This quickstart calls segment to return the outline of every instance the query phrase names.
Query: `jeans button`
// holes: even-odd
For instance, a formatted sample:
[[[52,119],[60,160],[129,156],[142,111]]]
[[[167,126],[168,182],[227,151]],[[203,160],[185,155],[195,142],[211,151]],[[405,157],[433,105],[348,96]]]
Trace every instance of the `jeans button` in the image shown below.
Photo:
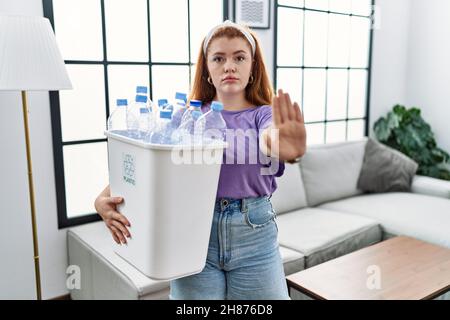
[[[222,204],[224,205],[222,206],[227,206],[228,204],[228,200],[223,200]]]

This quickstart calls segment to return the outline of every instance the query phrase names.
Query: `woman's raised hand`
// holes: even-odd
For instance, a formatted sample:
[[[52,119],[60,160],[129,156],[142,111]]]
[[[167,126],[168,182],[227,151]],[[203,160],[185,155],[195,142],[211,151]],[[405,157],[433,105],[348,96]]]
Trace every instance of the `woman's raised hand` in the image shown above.
[[[272,109],[272,114],[273,116],[271,129],[278,129],[279,144],[278,148],[279,160],[292,160],[302,156],[306,151],[306,133],[303,115],[297,102],[292,103],[289,94],[285,93],[281,90],[278,90],[278,94],[273,98]],[[271,143],[271,148],[275,147],[273,141]]]

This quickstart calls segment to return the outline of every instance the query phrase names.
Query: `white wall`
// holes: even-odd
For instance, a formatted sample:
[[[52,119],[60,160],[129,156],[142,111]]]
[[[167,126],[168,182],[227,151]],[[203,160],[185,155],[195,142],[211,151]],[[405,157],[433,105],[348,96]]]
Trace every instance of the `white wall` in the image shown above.
[[[450,153],[450,131],[449,127],[450,113],[450,0],[412,0],[411,8],[410,33],[409,52],[407,79],[407,89],[408,105],[417,106],[423,110],[422,116],[432,126],[438,145]]]
[[[391,110],[392,106],[398,103],[405,104],[407,100],[407,89],[406,76],[408,65],[408,42],[410,11],[410,4],[411,0],[376,0],[376,5],[378,6],[380,14],[380,23],[379,28],[373,31],[371,83],[370,111],[369,120],[370,136],[373,136],[373,125],[376,120]]]
[[[370,129],[380,116],[385,116],[397,102],[407,107],[418,106],[422,111],[422,116],[431,126],[434,132],[438,146],[450,153],[450,131],[447,123],[450,119],[450,109],[449,105],[450,97],[450,42],[450,1],[446,0],[376,0],[376,4],[381,8],[381,28],[374,31],[371,96]]]
[[[23,122],[20,92],[2,92],[0,96],[0,136],[1,158],[0,173],[2,178],[0,184],[0,195],[2,205],[1,218],[3,230],[0,234],[0,255],[2,261],[0,265],[0,298],[34,299],[36,297],[31,226],[31,213],[28,194],[28,183]],[[29,110],[31,149],[35,191],[43,299],[47,299],[62,295],[67,292],[65,287],[67,260],[65,230],[59,231],[57,227],[57,217],[50,114],[48,93],[44,92],[29,93]],[[43,12],[41,0],[0,0],[0,14],[43,16]]]

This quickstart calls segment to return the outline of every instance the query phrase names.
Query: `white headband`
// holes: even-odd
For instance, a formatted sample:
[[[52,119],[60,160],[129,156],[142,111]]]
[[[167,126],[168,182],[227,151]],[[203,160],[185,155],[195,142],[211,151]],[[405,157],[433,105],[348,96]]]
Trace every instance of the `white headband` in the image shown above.
[[[207,50],[208,45],[214,35],[218,29],[228,27],[232,27],[238,30],[243,34],[250,44],[252,49],[252,53],[253,57],[255,55],[256,47],[255,41],[253,37],[244,27],[229,20],[227,20],[212,29],[211,30],[206,37],[204,41],[203,48],[204,55],[206,56]]]

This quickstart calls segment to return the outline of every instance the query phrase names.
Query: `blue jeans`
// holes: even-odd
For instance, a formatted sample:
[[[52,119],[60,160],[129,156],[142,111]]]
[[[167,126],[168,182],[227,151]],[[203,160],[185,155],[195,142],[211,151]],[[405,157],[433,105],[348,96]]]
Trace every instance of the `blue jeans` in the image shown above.
[[[206,264],[204,268],[200,273],[171,281],[170,299],[218,299],[223,300],[290,299],[288,294],[282,260],[280,254],[277,240],[278,230],[275,219],[276,215],[270,202],[270,197],[265,196],[260,198],[230,199],[225,198],[216,200]]]

